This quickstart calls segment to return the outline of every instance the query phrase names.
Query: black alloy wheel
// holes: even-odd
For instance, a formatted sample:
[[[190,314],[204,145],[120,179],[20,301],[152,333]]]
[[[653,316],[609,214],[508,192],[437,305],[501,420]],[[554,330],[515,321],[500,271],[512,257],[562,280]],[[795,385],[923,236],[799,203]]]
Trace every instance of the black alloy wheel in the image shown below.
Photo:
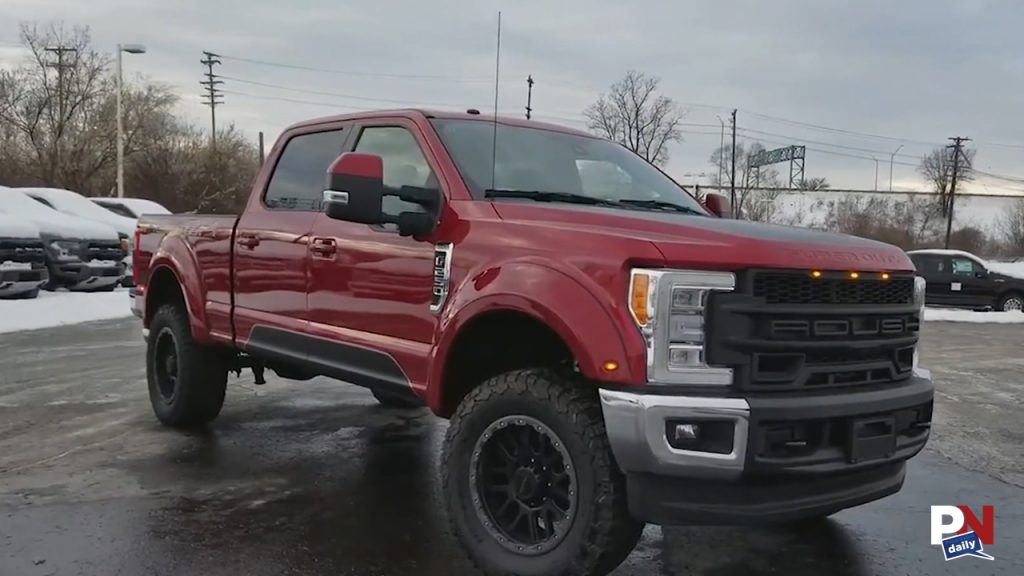
[[[508,550],[525,555],[543,554],[559,544],[571,527],[576,515],[578,492],[575,467],[563,441],[547,426],[538,420],[524,415],[509,415],[494,421],[477,440],[472,454],[470,469],[470,489],[478,518],[493,538]]]

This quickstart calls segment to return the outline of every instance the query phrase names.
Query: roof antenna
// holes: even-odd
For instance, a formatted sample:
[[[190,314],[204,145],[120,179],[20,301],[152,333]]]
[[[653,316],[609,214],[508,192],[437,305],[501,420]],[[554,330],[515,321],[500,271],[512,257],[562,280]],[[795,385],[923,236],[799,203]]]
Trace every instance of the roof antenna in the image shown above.
[[[493,128],[492,155],[492,173],[491,190],[496,189],[496,151],[498,122],[499,89],[500,67],[501,31],[501,11],[498,12],[497,36],[496,64],[495,71],[494,105]]]

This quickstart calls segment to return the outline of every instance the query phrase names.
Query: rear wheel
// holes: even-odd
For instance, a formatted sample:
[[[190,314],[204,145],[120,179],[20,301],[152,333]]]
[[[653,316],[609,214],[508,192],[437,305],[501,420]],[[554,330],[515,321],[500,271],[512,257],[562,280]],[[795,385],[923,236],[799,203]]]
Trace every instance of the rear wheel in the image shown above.
[[[1016,292],[1011,292],[1001,296],[997,309],[1003,311],[1015,311],[1019,312],[1024,311],[1024,296]]]
[[[487,575],[604,575],[618,566],[635,547],[644,526],[628,514],[625,480],[614,461],[608,442],[596,389],[546,370],[523,370],[505,374],[484,382],[463,400],[451,421],[442,456],[445,501],[455,534],[474,563]]]
[[[150,325],[150,334],[147,345],[147,378],[151,404],[158,419],[167,426],[180,427],[198,426],[212,421],[219,413],[223,405],[226,389],[228,366],[224,352],[217,348],[196,344],[192,338],[188,318],[183,306],[167,303],[157,310]]]

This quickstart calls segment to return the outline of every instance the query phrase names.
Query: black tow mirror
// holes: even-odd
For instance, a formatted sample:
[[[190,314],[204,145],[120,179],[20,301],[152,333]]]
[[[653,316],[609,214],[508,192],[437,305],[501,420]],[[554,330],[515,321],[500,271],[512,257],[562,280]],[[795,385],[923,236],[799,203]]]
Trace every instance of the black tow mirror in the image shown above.
[[[373,225],[384,223],[382,204],[384,192],[383,179],[383,159],[377,155],[347,152],[340,155],[331,166],[328,171],[326,188],[323,193],[322,210],[329,218]]]

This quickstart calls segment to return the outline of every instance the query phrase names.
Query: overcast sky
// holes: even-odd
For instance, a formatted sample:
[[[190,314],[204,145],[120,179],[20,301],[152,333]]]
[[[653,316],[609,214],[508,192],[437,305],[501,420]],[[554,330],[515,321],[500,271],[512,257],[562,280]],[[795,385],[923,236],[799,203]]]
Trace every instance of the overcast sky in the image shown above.
[[[691,2],[594,0],[531,1],[377,0],[373,2],[234,0],[0,0],[0,65],[17,60],[18,21],[57,21],[91,27],[96,46],[112,51],[117,43],[144,42],[149,53],[125,56],[125,71],[175,85],[182,97],[182,112],[208,124],[209,110],[199,104],[201,51],[209,50],[226,56],[216,72],[225,76],[226,105],[218,108],[218,122],[232,122],[254,137],[262,129],[271,141],[289,122],[356,109],[420,105],[493,110],[496,11],[503,12],[499,111],[522,115],[528,74],[533,74],[535,117],[583,128],[582,110],[630,67],[662,78],[662,91],[687,109],[684,141],[673,147],[668,172],[686,184],[713,170],[707,159],[721,138],[721,123],[735,106],[742,140],[757,139],[770,148],[792,143],[807,145],[806,176],[826,176],[834,187],[874,188],[877,157],[879,189],[888,189],[890,153],[903,143],[894,167],[895,189],[922,187],[914,167],[922,154],[956,134],[976,140],[978,169],[1024,180],[1024,118],[1019,109],[1024,87],[1024,3],[1011,0],[859,0],[855,2],[805,0]],[[1024,184],[979,177],[974,192],[1024,191]],[[359,74],[330,73],[255,64],[228,57],[243,58]],[[816,129],[797,122],[842,130]]]

